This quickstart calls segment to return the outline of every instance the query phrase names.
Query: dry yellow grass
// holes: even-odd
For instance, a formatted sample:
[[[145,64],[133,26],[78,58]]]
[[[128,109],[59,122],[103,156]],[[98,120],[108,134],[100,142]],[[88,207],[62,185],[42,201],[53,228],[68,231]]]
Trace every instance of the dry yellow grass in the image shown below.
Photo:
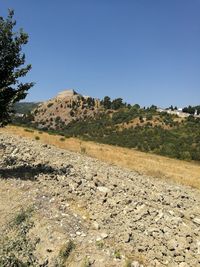
[[[123,148],[115,146],[100,144],[92,142],[87,141],[83,141],[76,138],[69,138],[63,141],[60,140],[61,136],[57,135],[50,135],[46,133],[39,134],[39,131],[29,132],[25,131],[23,127],[9,126],[0,130],[0,131],[15,134],[19,136],[31,138],[40,137],[40,140],[38,141],[46,144],[50,144],[60,148],[83,153],[109,163],[113,163],[119,166],[128,168],[136,171],[140,173],[159,178],[165,179],[169,179],[182,184],[191,186],[200,189],[200,164],[193,162],[187,162],[169,158],[142,152],[137,151],[132,149]]]

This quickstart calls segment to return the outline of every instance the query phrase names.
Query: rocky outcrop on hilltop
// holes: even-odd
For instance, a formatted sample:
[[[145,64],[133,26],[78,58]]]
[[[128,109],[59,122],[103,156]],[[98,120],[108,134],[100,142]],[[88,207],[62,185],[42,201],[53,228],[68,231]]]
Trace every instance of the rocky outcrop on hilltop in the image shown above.
[[[40,104],[32,113],[34,115],[34,119],[33,123],[39,128],[45,128],[57,130],[63,129],[67,125],[72,121],[94,116],[95,114],[99,112],[100,105],[100,101],[98,99],[92,98],[88,96],[83,96],[79,94],[73,90],[66,90],[61,92],[55,97],[51,99]]]
[[[24,207],[30,205],[34,206],[33,225],[29,234],[29,239],[37,241],[32,252],[37,266],[123,266],[155,266],[192,267],[200,265],[200,195],[198,190],[145,176],[129,170],[120,168],[80,154],[63,150],[34,141],[23,139],[6,134],[0,134],[0,182],[4,204],[0,206],[0,214],[6,214],[7,201],[13,200],[14,205],[21,201]],[[6,218],[2,230],[1,236],[5,236]],[[64,244],[68,244],[65,253],[61,253]],[[60,265],[61,255],[67,255]],[[9,218],[8,214],[2,217]]]

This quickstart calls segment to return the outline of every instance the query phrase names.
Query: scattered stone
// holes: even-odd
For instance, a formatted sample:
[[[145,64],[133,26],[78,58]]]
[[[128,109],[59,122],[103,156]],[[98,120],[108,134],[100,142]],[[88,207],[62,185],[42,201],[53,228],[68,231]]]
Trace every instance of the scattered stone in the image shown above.
[[[108,236],[108,234],[106,233],[101,233],[100,235],[102,239],[106,239]]]
[[[140,265],[138,261],[134,261],[131,263],[131,267],[140,267]]]
[[[92,228],[95,230],[99,230],[100,228],[99,224],[95,221],[92,223]]]
[[[98,190],[103,193],[107,193],[110,192],[110,189],[106,187],[100,186],[96,188],[98,189]]]
[[[179,267],[189,267],[189,265],[185,262],[181,262],[179,265]]]
[[[193,221],[195,223],[199,225],[200,225],[200,218],[194,218]]]
[[[63,241],[62,233],[64,237],[74,240],[77,245],[86,246],[96,255],[95,249],[102,253],[101,259],[95,259],[94,266],[106,266],[108,260],[112,260],[113,250],[111,243],[125,249],[134,255],[140,255],[145,261],[145,266],[160,266],[195,267],[199,265],[200,243],[200,233],[199,229],[200,223],[200,195],[198,190],[145,176],[138,173],[120,168],[77,153],[62,150],[33,141],[22,138],[13,137],[7,134],[1,134],[0,155],[0,181],[10,183],[10,188],[6,192],[10,194],[11,189],[17,188],[26,193],[25,198],[33,201],[35,206],[45,219],[52,221],[52,229],[48,230],[50,234],[44,233],[50,243],[46,250],[48,259],[55,253],[52,244],[57,240],[60,245]],[[110,262],[110,266],[120,266],[122,259],[114,262]],[[137,261],[133,261],[131,266],[136,267],[143,266]],[[56,228],[60,229],[54,234]],[[55,207],[52,213],[51,208]],[[45,243],[41,243],[45,248]]]

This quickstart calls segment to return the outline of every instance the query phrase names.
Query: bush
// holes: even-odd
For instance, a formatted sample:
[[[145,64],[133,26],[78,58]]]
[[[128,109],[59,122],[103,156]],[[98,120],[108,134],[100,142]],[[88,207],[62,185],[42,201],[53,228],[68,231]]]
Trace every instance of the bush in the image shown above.
[[[117,259],[121,259],[121,255],[119,250],[116,250],[114,253],[114,257]]]
[[[144,121],[143,117],[141,116],[139,116],[139,119],[142,124]]]
[[[28,215],[26,211],[22,209],[16,216],[14,219],[14,223],[15,225],[19,225],[23,222],[28,218]]]
[[[63,246],[60,251],[57,260],[56,258],[56,263],[53,265],[56,267],[63,267],[67,265],[65,263],[66,261],[70,255],[70,253],[74,250],[75,246],[74,242],[72,240],[68,240],[70,241],[67,244],[63,245]]]
[[[81,153],[84,154],[86,153],[86,148],[85,147],[81,147]]]
[[[191,160],[192,159],[191,155],[189,151],[183,151],[180,156],[180,159],[187,160]]]
[[[87,256],[86,256],[81,264],[81,267],[90,267],[91,265],[91,264]]]
[[[147,120],[152,120],[153,118],[152,114],[147,114],[146,119]]]
[[[52,103],[48,103],[47,106],[49,108],[54,104]]]
[[[29,129],[25,128],[27,129],[24,129],[24,131],[32,133],[34,133],[34,130]]]
[[[35,136],[35,140],[40,140],[40,137],[39,136]]]

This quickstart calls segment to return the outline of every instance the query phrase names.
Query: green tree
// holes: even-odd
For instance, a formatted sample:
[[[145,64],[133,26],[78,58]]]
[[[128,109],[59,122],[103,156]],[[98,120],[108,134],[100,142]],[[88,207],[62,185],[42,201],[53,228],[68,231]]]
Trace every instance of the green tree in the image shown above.
[[[112,109],[116,110],[122,108],[124,105],[122,98],[117,98],[113,100],[111,106]]]
[[[150,108],[150,110],[152,110],[156,111],[157,110],[157,106],[153,105],[151,105]]]
[[[102,99],[101,103],[104,107],[106,109],[110,109],[111,107],[111,100],[109,96],[105,96],[103,100]]]
[[[94,107],[95,103],[94,98],[88,97],[86,101],[87,104],[89,108]]]
[[[31,65],[24,66],[25,62],[25,55],[22,51],[22,46],[28,42],[28,35],[21,29],[17,32],[14,31],[14,29],[16,22],[13,18],[14,14],[14,10],[9,10],[7,18],[0,17],[0,127],[5,126],[10,120],[11,116],[13,112],[13,104],[18,101],[25,98],[29,89],[33,86],[33,83],[23,83],[19,81],[19,78],[25,76],[31,68]]]
[[[138,104],[134,104],[132,107],[133,109],[138,110],[140,109],[140,105]]]

